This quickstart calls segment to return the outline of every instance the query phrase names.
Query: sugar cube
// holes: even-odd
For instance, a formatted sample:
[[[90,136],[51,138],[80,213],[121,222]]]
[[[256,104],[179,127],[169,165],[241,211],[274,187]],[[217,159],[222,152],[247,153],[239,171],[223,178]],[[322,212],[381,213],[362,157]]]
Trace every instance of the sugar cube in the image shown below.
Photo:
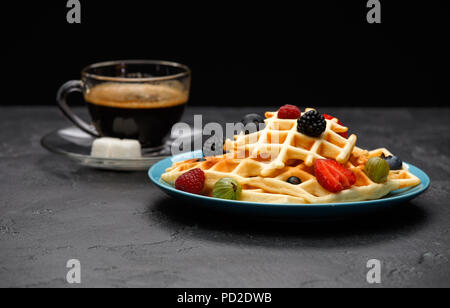
[[[115,158],[130,159],[139,158],[142,156],[141,147],[140,143],[136,140],[121,139],[113,138],[100,138],[95,140],[92,146],[91,156],[98,158]]]

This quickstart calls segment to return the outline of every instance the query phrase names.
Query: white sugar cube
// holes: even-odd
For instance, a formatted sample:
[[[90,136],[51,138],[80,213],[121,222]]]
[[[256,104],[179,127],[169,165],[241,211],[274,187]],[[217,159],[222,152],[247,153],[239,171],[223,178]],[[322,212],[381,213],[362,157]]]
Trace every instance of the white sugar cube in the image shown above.
[[[93,157],[104,158],[109,158],[110,152],[110,145],[114,142],[115,138],[100,138],[95,140],[92,146],[91,156]]]
[[[91,156],[98,158],[117,158],[130,159],[139,158],[142,156],[141,147],[140,143],[136,140],[132,140],[111,138],[99,138],[94,141],[92,148]]]
[[[141,157],[141,146],[139,142],[135,140],[127,140],[123,139],[125,140],[116,140],[111,143],[110,148],[110,158],[137,158]]]

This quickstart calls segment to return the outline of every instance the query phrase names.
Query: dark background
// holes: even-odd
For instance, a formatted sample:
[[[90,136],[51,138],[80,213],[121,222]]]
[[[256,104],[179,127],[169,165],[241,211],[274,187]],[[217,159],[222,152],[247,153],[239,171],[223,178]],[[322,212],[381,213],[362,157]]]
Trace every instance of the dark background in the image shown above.
[[[193,71],[191,105],[226,106],[296,104],[300,106],[447,106],[449,101],[448,86],[448,10],[442,1],[382,1],[382,24],[369,25],[366,20],[367,1],[272,1],[268,2],[232,1],[185,1],[180,3],[173,1],[82,1],[82,24],[67,24],[66,19],[66,0],[56,1],[35,1],[28,3],[16,1],[3,7],[2,30],[6,53],[2,65],[3,76],[7,78],[6,99],[0,100],[1,104],[14,105],[55,104],[55,92],[65,81],[78,78],[83,67],[94,62],[118,59],[160,59],[178,61],[190,66]]]

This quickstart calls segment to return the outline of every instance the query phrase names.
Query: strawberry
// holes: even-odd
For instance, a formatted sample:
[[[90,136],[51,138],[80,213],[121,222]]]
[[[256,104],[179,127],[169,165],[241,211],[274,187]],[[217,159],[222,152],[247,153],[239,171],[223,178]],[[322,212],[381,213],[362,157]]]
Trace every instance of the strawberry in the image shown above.
[[[178,178],[175,183],[175,188],[182,191],[194,194],[200,194],[204,188],[205,180],[205,174],[200,168],[196,168],[189,171],[185,173]]]
[[[356,177],[352,171],[348,169],[344,166],[333,160],[317,159],[314,166],[315,175],[320,185],[325,189],[333,193],[338,193],[346,189],[348,189],[356,183]]]
[[[300,109],[296,106],[292,105],[286,105],[282,107],[281,107],[278,112],[278,118],[281,119],[296,119],[300,118],[301,114],[301,113]]]
[[[323,115],[326,120],[331,120],[335,118],[335,117],[332,116],[327,114],[325,114]],[[342,137],[347,139],[348,137],[348,132],[343,132],[345,133],[337,133]],[[340,120],[338,120],[338,124],[342,126],[344,126]]]
[[[335,117],[332,116],[327,114],[323,114],[324,118],[327,120],[331,120],[335,118]],[[339,121],[338,122],[339,124]]]

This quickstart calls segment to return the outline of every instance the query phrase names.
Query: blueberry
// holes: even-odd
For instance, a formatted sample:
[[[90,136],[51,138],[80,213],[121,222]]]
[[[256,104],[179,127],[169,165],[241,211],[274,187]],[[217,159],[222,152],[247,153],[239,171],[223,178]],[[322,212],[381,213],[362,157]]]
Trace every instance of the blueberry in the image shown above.
[[[384,153],[381,158],[385,159],[389,165],[390,166],[390,170],[402,170],[403,168],[403,161],[399,159],[399,158],[395,156],[391,156],[385,157]]]
[[[287,179],[288,184],[289,183],[293,185],[299,185],[303,182],[297,177],[293,176]]]
[[[265,118],[258,114],[248,114],[241,120],[241,124],[242,122],[244,126],[246,126],[250,124],[254,124],[256,127],[256,131],[250,131],[247,129],[244,134],[248,134],[259,131],[260,129],[260,124],[264,124]]]

